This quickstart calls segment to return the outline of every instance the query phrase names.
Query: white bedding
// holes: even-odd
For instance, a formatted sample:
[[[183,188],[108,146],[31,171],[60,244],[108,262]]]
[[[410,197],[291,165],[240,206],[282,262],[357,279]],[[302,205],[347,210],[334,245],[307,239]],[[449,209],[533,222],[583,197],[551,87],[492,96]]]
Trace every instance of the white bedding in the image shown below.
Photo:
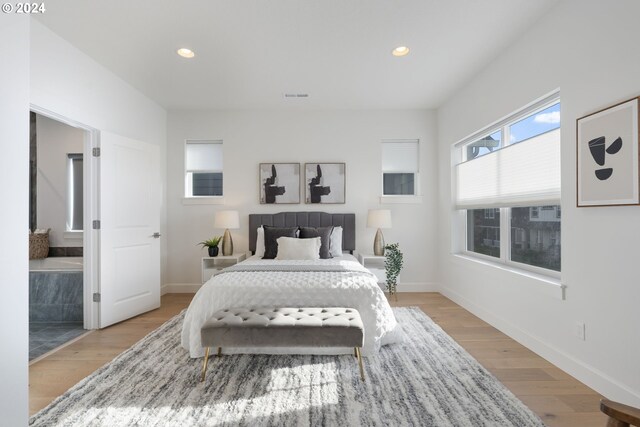
[[[189,351],[191,358],[202,357],[204,353],[200,338],[200,328],[216,310],[235,307],[298,306],[350,307],[359,310],[365,329],[365,343],[362,351],[363,355],[370,355],[378,351],[381,345],[399,341],[401,335],[392,311],[384,294],[378,285],[376,278],[351,255],[336,258],[309,261],[275,260],[264,260],[256,256],[250,257],[242,265],[342,265],[353,271],[344,272],[330,271],[270,271],[232,272],[220,274],[213,277],[197,292],[186,313],[182,331],[182,346]],[[286,353],[337,354],[350,353],[353,349],[300,349],[265,348],[261,349],[225,349],[225,353]]]

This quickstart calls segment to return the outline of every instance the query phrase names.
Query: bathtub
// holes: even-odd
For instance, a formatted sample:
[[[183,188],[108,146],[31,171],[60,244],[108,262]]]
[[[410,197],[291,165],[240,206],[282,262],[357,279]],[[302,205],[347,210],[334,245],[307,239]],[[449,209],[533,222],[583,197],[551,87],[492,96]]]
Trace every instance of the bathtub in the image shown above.
[[[29,260],[30,269],[29,278],[29,314],[30,322],[44,322],[48,323],[69,322],[81,322],[83,318],[83,257],[52,257],[43,259]]]
[[[49,257],[49,258],[29,260],[29,269],[31,272],[52,271],[83,271],[83,257]]]

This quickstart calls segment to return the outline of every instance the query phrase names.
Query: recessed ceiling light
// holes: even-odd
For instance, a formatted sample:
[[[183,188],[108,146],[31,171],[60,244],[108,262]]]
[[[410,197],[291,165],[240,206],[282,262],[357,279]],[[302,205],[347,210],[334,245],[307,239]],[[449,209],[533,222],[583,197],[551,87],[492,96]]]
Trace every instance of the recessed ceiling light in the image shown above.
[[[408,54],[410,50],[408,47],[404,46],[399,46],[392,50],[392,55],[397,57],[404,56]]]
[[[193,58],[195,55],[195,53],[191,50],[187,48],[181,48],[177,50],[177,54],[185,58]]]

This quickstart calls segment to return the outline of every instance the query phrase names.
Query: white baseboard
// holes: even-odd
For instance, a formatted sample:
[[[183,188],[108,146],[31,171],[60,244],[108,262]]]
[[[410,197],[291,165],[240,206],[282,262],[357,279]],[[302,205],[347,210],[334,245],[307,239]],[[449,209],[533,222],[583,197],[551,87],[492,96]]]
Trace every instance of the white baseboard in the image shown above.
[[[169,283],[161,286],[161,295],[164,295],[168,293],[194,293],[198,291],[203,284],[181,283]]]
[[[580,381],[592,388],[607,398],[625,403],[634,406],[640,406],[640,394],[617,381],[598,369],[589,365],[569,354],[547,343],[541,339],[513,325],[507,320],[487,311],[454,291],[442,286],[440,289],[440,293],[461,306],[542,357]]]

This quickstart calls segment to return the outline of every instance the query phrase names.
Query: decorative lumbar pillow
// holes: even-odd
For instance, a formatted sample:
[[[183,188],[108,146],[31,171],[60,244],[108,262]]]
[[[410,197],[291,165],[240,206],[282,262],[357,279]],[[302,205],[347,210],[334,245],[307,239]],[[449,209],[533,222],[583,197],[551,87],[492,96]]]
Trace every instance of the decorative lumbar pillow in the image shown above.
[[[261,225],[257,230],[256,246],[255,253],[256,256],[262,257],[264,256],[265,248],[264,228]]]
[[[330,245],[330,253],[331,257],[339,257],[343,255],[342,244],[342,236],[343,230],[341,226],[336,226],[331,234]]]
[[[265,246],[263,259],[273,259],[277,256],[278,250],[278,244],[277,239],[281,237],[285,237],[296,238],[298,227],[275,227],[271,226],[263,225],[264,233],[264,238]]]
[[[316,260],[320,258],[319,254],[321,245],[321,237],[303,239],[286,237],[281,237],[277,239],[278,247],[277,255],[275,259],[280,260]]]
[[[330,243],[331,235],[333,231],[334,227],[330,226],[328,227],[320,227],[316,228],[304,227],[300,227],[300,239],[306,239],[311,238],[320,237],[322,244],[320,250],[320,259],[326,259],[331,258],[330,249]]]

